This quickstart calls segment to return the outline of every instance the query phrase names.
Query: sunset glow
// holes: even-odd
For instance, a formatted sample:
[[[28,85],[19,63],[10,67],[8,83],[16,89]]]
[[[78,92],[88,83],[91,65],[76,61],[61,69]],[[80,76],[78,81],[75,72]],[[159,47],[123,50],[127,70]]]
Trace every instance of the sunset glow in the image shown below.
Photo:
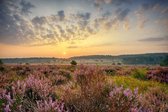
[[[168,46],[168,4],[167,0],[97,0],[26,0],[13,0],[5,1],[7,0],[2,0],[0,6],[1,6],[0,15],[0,57],[60,57],[65,58],[73,56],[86,55],[103,54],[108,55],[131,54],[145,53],[162,52],[168,52]]]

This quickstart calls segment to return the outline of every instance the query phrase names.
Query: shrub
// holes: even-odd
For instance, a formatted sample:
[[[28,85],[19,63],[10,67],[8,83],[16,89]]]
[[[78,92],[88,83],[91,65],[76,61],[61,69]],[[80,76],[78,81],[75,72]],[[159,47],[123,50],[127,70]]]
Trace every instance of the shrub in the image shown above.
[[[51,82],[47,79],[43,77],[41,77],[37,75],[31,75],[22,81],[17,81],[17,82],[12,84],[12,89],[7,90],[3,90],[2,94],[0,94],[0,105],[1,111],[9,112],[10,111],[35,111],[35,110],[40,108],[45,109],[48,107],[48,109],[50,109],[50,107],[53,107],[54,111],[63,112],[64,112],[64,106],[63,102],[58,101],[54,95],[53,88]],[[49,111],[51,110],[47,110]]]
[[[58,75],[61,75],[65,77],[66,78],[68,79],[66,80],[70,80],[72,78],[71,74],[68,70],[64,70],[62,69],[58,71]]]
[[[136,112],[140,111],[141,107],[140,108],[140,104],[138,100],[140,96],[138,94],[138,89],[136,89],[132,92],[129,88],[125,89],[121,86],[122,87],[115,87],[109,94],[108,108],[109,112],[129,112],[127,111],[132,112]]]
[[[0,65],[4,64],[3,63],[1,59],[0,60]]]
[[[90,90],[91,89],[97,89],[102,86],[104,85],[102,84],[104,84],[106,80],[105,76],[102,71],[103,70],[96,68],[98,67],[92,66],[86,66],[82,65],[74,72],[75,78],[76,83],[79,84],[80,88],[81,87],[82,92],[86,92]]]
[[[142,80],[146,80],[147,79],[146,76],[146,69],[135,69],[132,73],[132,77]]]
[[[122,76],[126,76],[130,75],[132,71],[134,71],[135,68],[133,67],[127,67],[129,68],[125,67],[117,67],[116,70],[116,75]]]
[[[44,75],[49,79],[50,79],[53,85],[58,85],[65,84],[71,80],[72,79],[71,72],[70,72],[67,70],[61,69],[57,71],[47,72],[47,75]]]
[[[7,90],[1,90],[0,93],[1,93],[0,96],[0,111],[4,111],[7,112],[11,111],[10,106],[13,105],[13,101],[14,102],[12,98],[11,97],[11,93],[6,91]]]
[[[28,63],[28,62],[24,64],[26,65],[31,65]]]
[[[19,69],[16,71],[17,75],[22,76],[29,76],[27,75],[31,74],[32,71],[31,70],[29,67],[24,67],[26,66],[22,67],[23,68]]]
[[[64,84],[67,80],[64,76],[60,75],[56,75],[55,77],[54,75],[54,83],[55,85],[59,85]],[[53,79],[52,78],[52,80],[53,80]]]
[[[64,106],[64,102],[63,102],[56,100],[54,102],[50,96],[49,100],[39,101],[37,101],[37,107],[35,109],[36,112],[69,112],[67,111],[66,111]]]
[[[149,81],[139,80],[131,77],[123,76],[115,76],[113,77],[112,78],[113,82],[117,85],[119,86],[123,85],[125,89],[126,88],[129,88],[133,90],[133,89],[138,88],[140,93],[145,93],[147,91],[152,87],[158,87],[162,89],[167,91],[168,93],[167,87],[168,89],[168,85],[159,83],[160,82],[153,81],[147,80]]]
[[[160,66],[168,66],[168,56],[166,56],[164,60],[160,63]]]
[[[77,62],[74,60],[73,59],[70,63],[72,64],[70,65],[77,65]]]
[[[116,74],[116,70],[113,68],[104,68],[104,72],[105,71],[107,75],[111,75],[112,76]]]
[[[5,71],[5,67],[4,66],[0,66],[0,72],[4,72]]]
[[[156,81],[168,83],[168,68],[158,68],[156,69],[152,69],[147,72],[147,78],[152,80],[156,80]]]
[[[83,112],[95,112],[104,111],[105,105],[105,95],[103,94],[104,90],[105,82],[106,84],[105,75],[101,73],[103,72],[101,70],[94,66],[85,66],[81,65],[74,73],[75,77],[75,82],[80,89],[77,94],[76,92],[75,94],[70,92],[69,93],[67,92],[69,96],[65,96],[66,104],[72,111]]]
[[[142,109],[143,111],[148,112],[167,112],[168,110],[168,94],[165,94],[160,88],[154,87],[156,88],[151,88],[147,93],[146,92],[142,98],[141,100],[140,98],[141,105],[143,106]]]
[[[26,86],[26,90],[32,90],[32,92],[36,92],[40,97],[44,98],[48,97],[49,94],[52,93],[53,88],[51,83],[50,80],[46,79],[48,78],[36,76],[35,78],[35,75],[31,75],[25,80]]]

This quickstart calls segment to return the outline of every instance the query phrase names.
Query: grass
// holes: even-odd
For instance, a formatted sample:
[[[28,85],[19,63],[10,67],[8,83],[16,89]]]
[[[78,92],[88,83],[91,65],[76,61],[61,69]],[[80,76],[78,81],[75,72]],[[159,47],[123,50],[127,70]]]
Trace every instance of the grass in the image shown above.
[[[152,81],[148,80],[148,81],[143,80],[139,80],[135,78],[126,76],[113,76],[111,80],[117,85],[122,85],[126,88],[129,88],[133,90],[134,89],[138,87],[140,93],[144,93],[150,89],[151,88],[157,87],[164,91],[166,93],[168,93],[168,84],[156,82],[157,81]]]
[[[134,78],[141,80],[148,80],[146,79],[146,75],[147,71],[146,68],[136,68],[133,72],[132,70],[131,76]]]

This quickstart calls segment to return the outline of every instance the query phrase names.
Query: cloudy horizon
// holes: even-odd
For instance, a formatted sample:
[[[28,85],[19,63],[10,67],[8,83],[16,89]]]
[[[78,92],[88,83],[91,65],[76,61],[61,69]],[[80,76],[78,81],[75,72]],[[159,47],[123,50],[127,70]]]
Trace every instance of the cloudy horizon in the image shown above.
[[[168,52],[168,1],[164,0],[0,0],[0,51],[1,49],[0,57],[68,57],[82,55],[86,55],[105,54],[109,55],[132,54],[145,53],[164,52]]]

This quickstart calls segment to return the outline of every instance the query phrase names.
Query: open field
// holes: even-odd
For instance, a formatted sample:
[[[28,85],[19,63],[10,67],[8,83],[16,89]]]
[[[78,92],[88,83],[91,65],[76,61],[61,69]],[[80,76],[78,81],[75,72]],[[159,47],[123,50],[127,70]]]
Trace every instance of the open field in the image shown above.
[[[0,112],[168,112],[168,0],[0,0]]]
[[[18,112],[60,112],[123,112],[164,112],[168,111],[168,67],[150,66],[112,66],[104,65],[100,66],[96,65],[78,65],[74,66],[70,65],[28,65],[1,65],[0,70],[0,94],[0,111],[9,112],[7,111]]]

